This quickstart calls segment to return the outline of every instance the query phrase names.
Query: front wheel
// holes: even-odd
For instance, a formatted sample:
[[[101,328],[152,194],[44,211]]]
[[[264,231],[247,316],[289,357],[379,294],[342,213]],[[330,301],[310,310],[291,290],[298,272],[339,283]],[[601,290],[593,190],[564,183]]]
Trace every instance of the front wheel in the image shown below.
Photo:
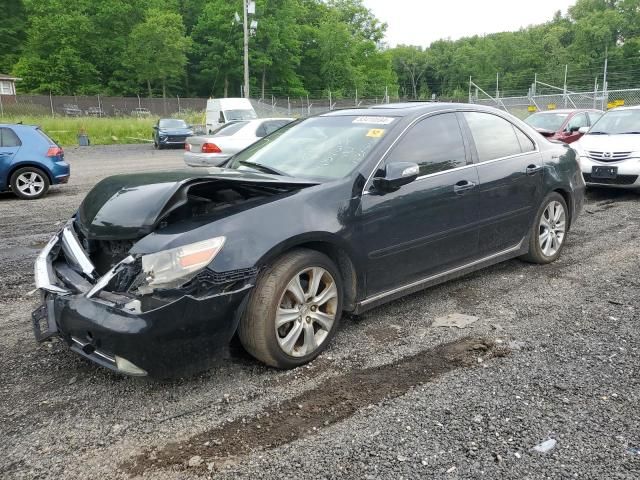
[[[337,330],[342,310],[343,289],[340,274],[334,263],[325,255],[314,250],[300,249],[288,253],[262,272],[259,277],[238,329],[239,338],[245,349],[254,357],[270,366],[286,369],[293,368],[306,363],[318,356],[326,347]]]
[[[565,243],[569,224],[569,218],[567,205],[562,195],[556,192],[551,192],[544,200],[538,212],[530,234],[528,253],[523,256],[522,259],[533,263],[544,264],[550,263],[556,260],[560,255]]]

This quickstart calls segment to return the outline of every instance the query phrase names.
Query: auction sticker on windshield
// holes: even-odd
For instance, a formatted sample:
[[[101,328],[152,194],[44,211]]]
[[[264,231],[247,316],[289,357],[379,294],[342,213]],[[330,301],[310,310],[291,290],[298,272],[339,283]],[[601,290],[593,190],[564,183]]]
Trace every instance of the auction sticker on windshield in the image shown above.
[[[380,138],[384,135],[385,131],[384,129],[370,129],[367,134],[366,136],[368,137],[375,138]]]
[[[394,121],[393,117],[369,116],[362,116],[354,119],[352,123],[357,124],[385,125],[389,125]]]

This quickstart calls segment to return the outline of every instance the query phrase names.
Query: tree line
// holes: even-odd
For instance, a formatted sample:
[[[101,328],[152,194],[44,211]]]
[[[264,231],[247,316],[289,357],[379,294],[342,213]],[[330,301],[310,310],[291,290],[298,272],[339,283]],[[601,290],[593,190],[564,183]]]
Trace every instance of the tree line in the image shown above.
[[[256,0],[257,29],[250,40],[251,96],[326,96],[330,90],[335,98],[356,93],[362,97],[380,97],[386,92],[408,98],[428,98],[432,96],[466,99],[470,78],[484,88],[493,89],[498,75],[502,94],[526,92],[536,73],[544,82],[562,85],[566,64],[572,89],[591,88],[601,75],[606,54],[610,64],[609,88],[640,87],[640,0],[578,0],[565,16],[558,12],[548,22],[516,31],[433,42],[429,47],[400,45],[390,49],[384,42],[386,25],[358,0]],[[235,15],[242,16],[242,0],[36,0],[0,0],[5,20],[0,23],[0,71],[23,78],[17,85],[20,92],[90,95],[97,94],[124,95],[239,96],[242,82],[242,26]]]

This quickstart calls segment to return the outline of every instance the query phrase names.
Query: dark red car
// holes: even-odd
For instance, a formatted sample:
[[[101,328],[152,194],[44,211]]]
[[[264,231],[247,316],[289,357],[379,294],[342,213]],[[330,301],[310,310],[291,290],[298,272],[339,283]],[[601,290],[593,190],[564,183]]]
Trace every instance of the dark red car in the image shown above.
[[[527,124],[531,126],[544,136],[550,139],[558,140],[568,144],[574,142],[579,139],[582,135],[578,130],[582,127],[589,127],[595,123],[603,114],[603,112],[595,109],[565,109],[561,110],[553,110],[535,113],[524,120]]]

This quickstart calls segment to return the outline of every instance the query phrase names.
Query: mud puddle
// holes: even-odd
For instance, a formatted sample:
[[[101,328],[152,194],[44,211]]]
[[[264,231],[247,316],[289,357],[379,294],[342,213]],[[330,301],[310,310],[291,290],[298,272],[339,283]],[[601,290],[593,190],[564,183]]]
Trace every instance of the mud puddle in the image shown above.
[[[490,340],[482,338],[464,338],[382,366],[352,371],[339,377],[331,377],[314,389],[269,408],[250,418],[240,418],[196,435],[185,441],[171,443],[159,449],[149,449],[119,467],[132,476],[156,469],[186,469],[189,459],[199,455],[202,460],[199,466],[190,470],[206,470],[208,463],[214,462],[214,467],[227,464],[253,451],[273,449],[301,438],[311,436],[323,428],[348,418],[361,409],[386,399],[399,397],[414,387],[433,381],[441,375],[457,369],[478,365],[478,359],[505,355],[509,353],[504,347],[497,346]]]

